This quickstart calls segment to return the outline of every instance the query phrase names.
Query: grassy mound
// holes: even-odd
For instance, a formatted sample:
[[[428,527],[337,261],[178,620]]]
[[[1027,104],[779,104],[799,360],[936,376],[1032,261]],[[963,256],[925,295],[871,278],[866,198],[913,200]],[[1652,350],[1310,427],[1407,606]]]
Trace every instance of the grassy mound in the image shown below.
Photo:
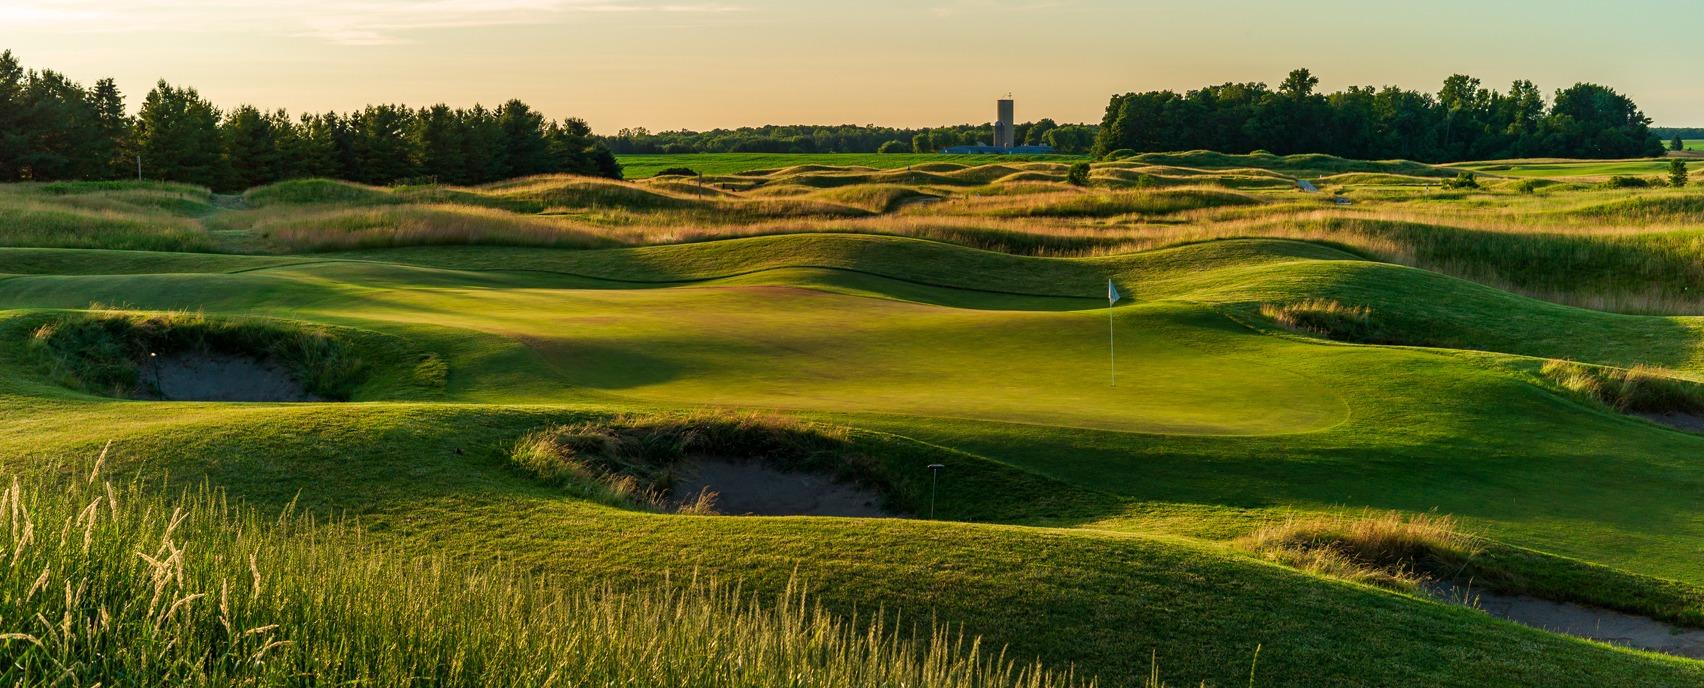
[[[402,201],[395,194],[385,189],[346,181],[314,178],[284,181],[250,189],[243,194],[244,202],[253,207],[261,207],[290,204],[323,204],[334,203],[360,205],[394,203]]]
[[[86,479],[15,482],[0,494],[0,542],[9,554],[0,570],[0,614],[8,619],[0,677],[18,686],[63,683],[203,686],[320,684],[413,686],[428,677],[434,686],[584,685],[797,686],[802,676],[813,686],[923,685],[1048,687],[1077,685],[1069,676],[1034,665],[1020,666],[943,627],[911,641],[883,626],[883,617],[848,620],[832,615],[790,589],[760,603],[736,588],[701,580],[684,588],[618,593],[608,588],[572,585],[503,568],[481,570],[366,546],[359,531],[289,512],[276,516],[233,506],[216,490],[192,490],[167,501],[139,486],[99,482],[99,463]]]
[[[0,246],[17,246],[169,251],[205,251],[214,248],[213,240],[195,223],[195,217],[211,210],[207,190],[183,185],[78,182],[74,183],[4,185],[0,190]]]
[[[286,250],[303,252],[443,245],[500,245],[572,248],[606,248],[622,243],[599,232],[556,218],[524,215],[464,205],[438,204],[434,205],[387,205],[372,207],[342,207],[319,211],[302,211],[272,214],[256,218],[249,229],[262,239]]]
[[[975,212],[1000,217],[1112,217],[1122,215],[1167,215],[1210,208],[1257,205],[1264,201],[1248,195],[1216,189],[1188,188],[1148,191],[1141,190],[1083,193],[1070,192],[1033,198],[1021,197],[999,197],[1000,201],[986,201],[969,207]]]
[[[1206,169],[1254,168],[1273,171],[1297,178],[1310,178],[1353,172],[1392,174],[1430,177],[1453,177],[1457,172],[1445,168],[1408,161],[1360,161],[1318,154],[1279,156],[1262,153],[1241,155],[1220,153],[1209,151],[1192,151],[1176,153],[1148,153],[1135,156],[1126,160],[1150,164]]]

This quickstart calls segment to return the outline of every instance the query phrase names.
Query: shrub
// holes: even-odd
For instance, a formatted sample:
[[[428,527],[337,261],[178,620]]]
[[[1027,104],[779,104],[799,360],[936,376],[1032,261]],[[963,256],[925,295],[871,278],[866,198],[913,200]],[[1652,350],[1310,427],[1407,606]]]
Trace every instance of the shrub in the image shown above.
[[[660,171],[655,174],[656,177],[678,176],[693,177],[699,177],[700,173],[688,167],[669,167]]]
[[[1550,360],[1543,365],[1540,372],[1543,376],[1567,390],[1602,403],[1618,411],[1641,413],[1679,413],[1688,414],[1704,412],[1704,386],[1677,378],[1663,369],[1643,365],[1630,368],[1617,368],[1584,364],[1560,360]]]
[[[910,153],[912,149],[910,145],[900,141],[894,140],[890,140],[880,145],[876,152],[880,154]]]
[[[1070,167],[1065,180],[1071,185],[1081,187],[1088,186],[1090,182],[1090,174],[1091,168],[1089,164],[1085,162],[1080,162],[1074,164]]]
[[[1688,185],[1689,179],[1689,173],[1686,160],[1680,158],[1676,158],[1670,161],[1669,178],[1669,185],[1678,188],[1682,188]]]
[[[1640,188],[1648,188],[1652,185],[1650,181],[1644,178],[1629,176],[1619,176],[1611,176],[1604,184],[1605,188],[1617,189]]]
[[[1514,186],[1515,192],[1525,195],[1534,195],[1543,185],[1540,181],[1532,179],[1527,179],[1519,182]]]
[[[1475,173],[1471,172],[1460,172],[1453,179],[1447,180],[1442,183],[1443,188],[1452,190],[1467,189],[1478,189],[1482,188]]]

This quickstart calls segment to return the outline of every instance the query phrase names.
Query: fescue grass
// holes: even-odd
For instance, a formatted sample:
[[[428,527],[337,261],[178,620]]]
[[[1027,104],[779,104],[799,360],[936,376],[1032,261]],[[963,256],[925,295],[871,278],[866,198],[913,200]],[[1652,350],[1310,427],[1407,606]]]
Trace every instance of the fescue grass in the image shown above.
[[[1661,414],[1696,414],[1704,412],[1704,386],[1692,381],[1678,379],[1673,372],[1646,365],[1623,368],[1579,364],[1571,361],[1551,360],[1542,365],[1541,374],[1563,388],[1623,412]]]
[[[1459,532],[1456,520],[1446,515],[1385,513],[1348,517],[1299,517],[1263,527],[1236,541],[1241,546],[1271,560],[1322,575],[1416,593],[1426,580],[1453,576],[1482,549],[1472,538]]]
[[[1067,673],[1016,661],[939,623],[907,640],[878,609],[850,619],[832,615],[792,588],[772,597],[748,595],[737,587],[705,579],[655,591],[572,586],[507,567],[474,568],[364,544],[359,530],[286,511],[275,516],[232,505],[217,489],[190,489],[167,501],[137,482],[116,485],[102,480],[98,462],[93,472],[48,483],[15,479],[0,494],[0,543],[8,554],[0,564],[0,617],[9,620],[0,639],[0,680],[15,686],[104,685],[228,686],[232,685],[535,686],[628,685],[711,686],[1089,686]]]
[[[1035,160],[1068,161],[1087,159],[1081,156],[1058,155],[1048,156],[956,155],[932,153],[920,154],[783,154],[699,153],[682,154],[620,155],[617,159],[622,164],[624,176],[630,179],[646,178],[671,167],[686,167],[707,175],[726,175],[809,166],[817,166],[826,168],[859,166],[880,169],[915,167],[921,168],[938,165],[975,165]]]
[[[1365,343],[1389,343],[1381,331],[1374,323],[1370,309],[1365,306],[1347,306],[1335,300],[1321,299],[1312,299],[1288,304],[1261,304],[1259,311],[1261,315],[1289,329],[1299,332],[1341,341]]]

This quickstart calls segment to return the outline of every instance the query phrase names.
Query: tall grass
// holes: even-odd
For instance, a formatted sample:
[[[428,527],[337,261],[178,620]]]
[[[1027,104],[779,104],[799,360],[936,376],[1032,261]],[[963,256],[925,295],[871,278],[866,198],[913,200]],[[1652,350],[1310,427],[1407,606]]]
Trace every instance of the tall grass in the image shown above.
[[[1316,573],[1399,590],[1415,591],[1430,577],[1448,577],[1481,551],[1474,539],[1460,532],[1452,517],[1429,514],[1405,515],[1394,512],[1353,517],[1345,516],[1294,518],[1260,528],[1236,541],[1239,545],[1270,560]]]
[[[688,579],[659,590],[564,588],[560,582],[503,568],[475,569],[406,555],[364,543],[358,530],[288,512],[270,517],[231,504],[216,489],[190,489],[168,500],[134,482],[117,486],[101,479],[96,473],[50,483],[13,480],[0,496],[0,682],[13,686],[118,685],[199,686],[826,686],[1052,687],[1088,684],[1067,673],[1014,661],[938,624],[915,636],[899,632],[881,615],[848,618],[832,615],[794,590],[760,600],[724,583]]]
[[[1540,371],[1542,375],[1563,388],[1623,412],[1696,414],[1704,412],[1704,385],[1678,378],[1671,372],[1656,367],[1642,365],[1629,368],[1616,368],[1583,364],[1559,360],[1546,361]]]

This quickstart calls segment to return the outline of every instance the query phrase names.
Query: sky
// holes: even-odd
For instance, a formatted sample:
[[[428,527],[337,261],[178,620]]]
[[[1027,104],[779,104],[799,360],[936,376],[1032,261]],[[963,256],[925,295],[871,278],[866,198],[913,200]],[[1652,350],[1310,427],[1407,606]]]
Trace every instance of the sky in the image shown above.
[[[1112,93],[1189,88],[1232,81],[1279,82],[1291,68],[1308,66],[1329,91],[1351,85],[1395,85],[1434,92],[1450,73],[1468,73],[1503,91],[1513,79],[1531,79],[1547,92],[1586,80],[1628,93],[1661,126],[1704,126],[1704,87],[1696,79],[1704,64],[1697,0],[1176,0],[530,0],[0,0],[0,49],[11,49],[27,66],[57,69],[84,83],[113,76],[134,108],[157,79],[193,87],[222,108],[245,104],[294,112],[356,109],[368,103],[491,105],[518,97],[555,118],[580,116],[602,134],[626,127],[703,129],[772,123],[924,126],[992,120],[995,99],[1012,92],[1020,121],[1098,122]]]

